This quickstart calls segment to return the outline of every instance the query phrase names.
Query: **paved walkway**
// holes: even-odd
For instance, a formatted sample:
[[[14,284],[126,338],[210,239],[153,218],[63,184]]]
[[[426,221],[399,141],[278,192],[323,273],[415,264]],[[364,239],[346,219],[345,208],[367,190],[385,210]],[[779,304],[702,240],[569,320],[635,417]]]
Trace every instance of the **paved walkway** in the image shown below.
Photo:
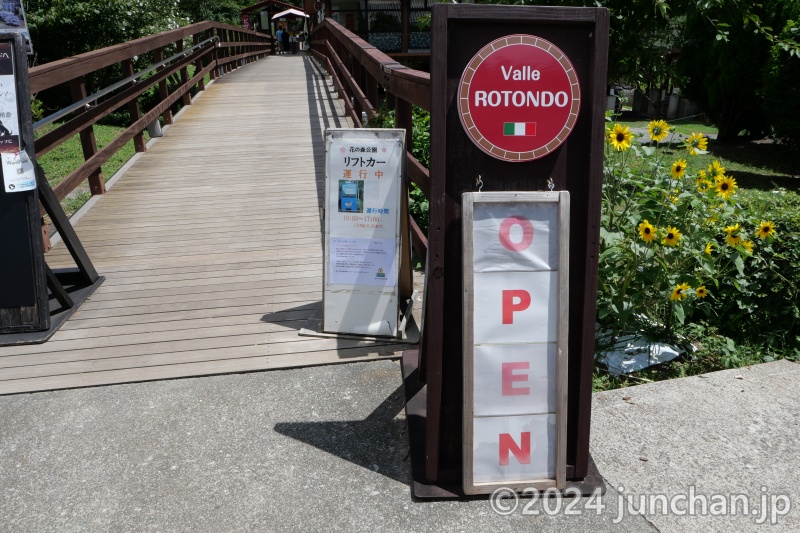
[[[488,500],[417,502],[411,495],[402,383],[397,362],[383,361],[98,387],[0,397],[0,530],[12,532],[157,531],[203,533],[250,531],[437,532],[687,532],[800,531],[798,449],[800,422],[800,365],[782,362],[596,394],[594,400],[592,453],[610,488],[601,500],[582,499],[565,514],[568,502],[523,502],[506,517],[494,513]],[[676,503],[677,512],[687,508],[683,495],[747,494],[752,509],[762,511],[761,496],[788,495],[794,508],[784,517],[779,502],[776,526],[755,524],[760,516],[680,516],[655,512],[644,516],[619,511],[621,494],[662,493]]]

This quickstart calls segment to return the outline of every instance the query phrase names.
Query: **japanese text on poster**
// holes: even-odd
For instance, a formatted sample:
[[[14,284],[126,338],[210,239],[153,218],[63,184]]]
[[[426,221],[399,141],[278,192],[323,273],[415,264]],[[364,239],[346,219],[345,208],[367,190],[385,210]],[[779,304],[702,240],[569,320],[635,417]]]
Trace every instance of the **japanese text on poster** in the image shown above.
[[[0,43],[0,152],[18,152],[20,148],[18,109],[16,87],[14,72],[13,47],[11,43]]]

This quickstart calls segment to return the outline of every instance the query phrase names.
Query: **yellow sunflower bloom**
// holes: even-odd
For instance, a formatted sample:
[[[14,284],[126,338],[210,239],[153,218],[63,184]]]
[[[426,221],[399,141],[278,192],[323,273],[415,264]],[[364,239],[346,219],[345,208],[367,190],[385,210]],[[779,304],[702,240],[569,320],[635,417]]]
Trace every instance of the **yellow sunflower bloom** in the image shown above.
[[[679,159],[678,161],[674,162],[671,168],[671,173],[672,177],[678,179],[684,176],[687,164],[685,159]]]
[[[611,131],[608,134],[608,142],[618,151],[624,151],[630,148],[633,134],[629,127],[618,124],[615,124]]]
[[[697,190],[701,193],[706,193],[710,191],[713,186],[713,184],[707,179],[697,180]]]
[[[754,243],[749,240],[745,240],[741,242],[741,244],[745,249],[748,254],[752,254],[754,249]]]
[[[700,286],[695,289],[695,293],[696,297],[700,298],[704,298],[708,296],[708,292],[705,286]]]
[[[733,195],[738,187],[734,178],[730,176],[723,176],[715,178],[715,188],[717,191],[717,195],[724,199],[728,199],[729,197]]]
[[[710,242],[708,242],[705,247],[704,253],[708,255],[711,255],[712,252],[714,247],[714,244]]]
[[[687,297],[687,291],[692,290],[688,283],[681,283],[676,286],[671,293],[670,300],[675,301],[679,301]]]
[[[663,120],[659,120],[655,121],[651,121],[648,125],[648,129],[649,135],[652,140],[656,142],[660,142],[664,140],[668,135],[670,131],[670,128],[667,123]]]
[[[648,220],[645,219],[638,227],[638,231],[640,236],[645,242],[649,243],[656,239],[656,228],[650,224]]]
[[[775,226],[774,222],[770,221],[764,221],[762,220],[756,233],[759,238],[764,239],[771,237],[775,234]]]
[[[697,155],[701,153],[706,151],[708,139],[701,133],[693,133],[684,141],[687,150],[688,150],[690,155]]]
[[[724,232],[726,233],[725,242],[730,246],[734,247],[741,243],[742,240],[740,234],[741,229],[739,223],[731,225],[724,228]]]
[[[723,231],[727,234],[729,234],[737,232],[741,230],[741,226],[737,223],[733,225],[726,226]]]
[[[677,246],[682,236],[681,232],[675,227],[668,226],[663,232],[662,237],[662,244],[673,247]]]
[[[716,160],[707,167],[709,173],[714,177],[721,177],[725,175],[726,168],[721,165],[718,160]]]

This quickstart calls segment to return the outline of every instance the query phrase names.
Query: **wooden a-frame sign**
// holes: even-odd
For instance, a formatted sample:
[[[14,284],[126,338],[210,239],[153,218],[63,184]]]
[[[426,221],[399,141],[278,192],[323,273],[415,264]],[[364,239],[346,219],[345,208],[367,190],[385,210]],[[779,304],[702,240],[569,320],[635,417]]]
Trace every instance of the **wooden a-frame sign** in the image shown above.
[[[457,497],[463,495],[463,328],[464,296],[461,198],[464,193],[480,190],[484,192],[546,191],[551,180],[555,191],[568,191],[570,196],[568,369],[566,380],[565,488],[575,487],[587,494],[603,483],[589,456],[589,439],[602,175],[609,16],[605,8],[577,8],[452,4],[433,5],[431,71],[431,161],[430,222],[423,335],[420,352],[406,352],[404,360],[415,495],[419,497]],[[532,118],[517,121],[511,113],[498,124],[495,133],[472,132],[470,121],[492,120],[493,114],[466,114],[459,106],[460,97],[471,95],[461,82],[470,77],[467,68],[482,69],[479,54],[486,56],[501,48],[510,54],[497,63],[496,77],[508,76],[494,87],[478,74],[472,103],[489,105],[520,104],[551,102],[564,108],[565,114],[551,114],[558,121],[557,140],[544,139],[541,144],[506,142],[505,135],[538,135],[545,123]],[[549,63],[566,74],[548,78],[549,86],[539,91],[529,83],[519,96],[509,80],[536,81],[537,64]],[[537,48],[538,58],[531,64],[511,67],[507,60],[516,57],[515,48],[525,43]],[[579,100],[576,116],[571,117],[576,96]],[[539,78],[551,76],[542,70]]]

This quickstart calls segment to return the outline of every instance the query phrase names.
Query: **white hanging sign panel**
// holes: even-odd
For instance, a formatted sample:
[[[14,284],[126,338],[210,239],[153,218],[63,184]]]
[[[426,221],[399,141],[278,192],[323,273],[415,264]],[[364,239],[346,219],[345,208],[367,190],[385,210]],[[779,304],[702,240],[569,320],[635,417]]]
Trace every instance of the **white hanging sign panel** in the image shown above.
[[[26,151],[21,152],[0,153],[0,164],[2,168],[2,172],[5,192],[11,193],[32,190],[36,188],[36,179],[34,166]]]
[[[569,192],[465,193],[462,197],[464,306],[464,491],[468,494],[490,493],[500,486],[517,490],[555,488],[564,489],[566,481],[566,437],[568,296]]]
[[[396,336],[398,319],[398,279],[399,265],[401,189],[405,158],[405,130],[399,129],[329,129],[326,133],[325,265],[324,272],[323,331],[331,333],[347,333],[367,335]]]

